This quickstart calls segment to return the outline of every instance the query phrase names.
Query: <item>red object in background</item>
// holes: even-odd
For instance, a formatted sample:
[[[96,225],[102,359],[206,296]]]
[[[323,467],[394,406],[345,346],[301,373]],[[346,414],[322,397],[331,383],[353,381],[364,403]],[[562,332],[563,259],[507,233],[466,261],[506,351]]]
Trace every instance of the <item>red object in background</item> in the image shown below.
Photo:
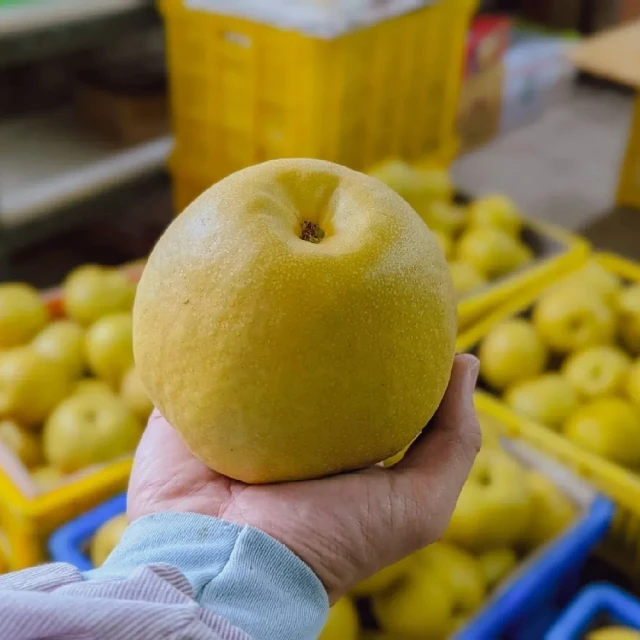
[[[510,17],[499,15],[481,15],[474,20],[468,36],[467,47],[466,76],[473,75],[489,69],[502,61],[510,43],[512,24]]]

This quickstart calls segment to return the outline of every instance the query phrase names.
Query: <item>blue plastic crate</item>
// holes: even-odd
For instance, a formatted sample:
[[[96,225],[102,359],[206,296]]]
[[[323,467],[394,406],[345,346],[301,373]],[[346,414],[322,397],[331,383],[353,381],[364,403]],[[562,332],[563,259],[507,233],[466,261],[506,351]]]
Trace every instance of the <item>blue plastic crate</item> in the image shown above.
[[[92,563],[86,552],[87,544],[100,527],[114,517],[126,511],[126,493],[118,495],[56,530],[49,540],[49,550],[52,560],[59,562],[64,562],[72,564],[82,571],[86,571],[94,568]]]
[[[455,640],[540,640],[572,599],[578,589],[580,574],[592,549],[600,542],[611,524],[615,510],[614,503],[603,497],[597,497],[583,516],[573,527],[551,544],[535,562],[518,577],[509,583],[490,600],[486,608],[476,616],[455,636]]]
[[[640,630],[640,601],[626,592],[614,586],[602,583],[592,585],[583,589],[546,636],[546,640],[581,640],[585,634],[603,626],[622,626]]]

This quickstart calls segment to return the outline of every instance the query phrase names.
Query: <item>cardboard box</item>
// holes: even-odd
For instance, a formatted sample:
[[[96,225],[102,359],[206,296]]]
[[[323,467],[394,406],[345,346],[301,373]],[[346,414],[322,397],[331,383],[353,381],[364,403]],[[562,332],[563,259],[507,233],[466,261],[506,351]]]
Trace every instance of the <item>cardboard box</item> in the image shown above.
[[[470,29],[467,44],[466,75],[473,75],[490,69],[501,63],[510,43],[512,24],[511,19],[505,16],[497,15],[481,15],[475,19]]]
[[[626,22],[640,18],[640,0],[622,0],[622,4],[620,10],[618,21],[620,23]]]
[[[487,143],[498,135],[500,128],[501,111],[503,98],[504,68],[502,64],[497,64],[491,68],[469,77],[465,80],[462,91],[458,115],[458,128],[461,138],[461,151],[468,151]]]

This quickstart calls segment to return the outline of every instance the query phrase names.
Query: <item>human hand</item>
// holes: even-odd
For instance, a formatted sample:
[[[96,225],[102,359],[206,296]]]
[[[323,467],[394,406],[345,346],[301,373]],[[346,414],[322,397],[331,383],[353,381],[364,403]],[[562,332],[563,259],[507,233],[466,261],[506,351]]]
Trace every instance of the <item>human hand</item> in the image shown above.
[[[273,485],[247,485],[214,472],[193,456],[179,436],[156,410],[151,417],[136,454],[128,493],[128,513],[130,520],[160,512],[190,512],[212,516],[240,525],[247,525],[261,530],[284,544],[310,566],[325,586],[332,603],[356,584],[383,568],[439,539],[449,522],[458,497],[481,443],[481,436],[472,398],[478,372],[478,361],[472,356],[456,356],[448,389],[428,432],[420,436],[400,463],[392,468],[374,467],[351,473],[315,480]]]

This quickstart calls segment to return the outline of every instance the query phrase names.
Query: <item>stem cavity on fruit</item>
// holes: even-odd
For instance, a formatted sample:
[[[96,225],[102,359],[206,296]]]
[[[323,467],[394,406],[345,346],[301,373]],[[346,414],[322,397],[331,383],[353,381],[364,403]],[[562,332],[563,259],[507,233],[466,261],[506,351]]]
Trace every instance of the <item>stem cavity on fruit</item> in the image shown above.
[[[317,224],[307,220],[301,221],[301,230],[300,239],[310,242],[314,244],[319,244],[324,237],[325,237],[325,233]]]

